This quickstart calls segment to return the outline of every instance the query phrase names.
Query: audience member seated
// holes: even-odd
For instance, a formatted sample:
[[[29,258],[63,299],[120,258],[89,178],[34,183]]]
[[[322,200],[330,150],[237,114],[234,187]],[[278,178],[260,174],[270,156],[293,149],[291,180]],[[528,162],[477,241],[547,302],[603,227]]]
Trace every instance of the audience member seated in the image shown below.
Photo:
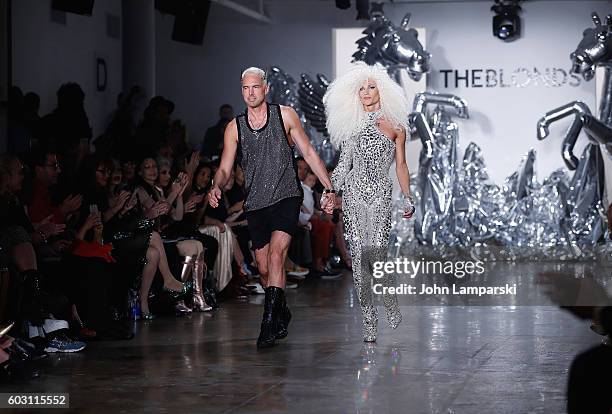
[[[71,215],[79,211],[82,203],[82,196],[79,194],[72,194],[67,197],[57,206],[53,199],[52,190],[56,187],[61,172],[61,168],[56,154],[48,150],[40,150],[34,152],[30,159],[30,165],[34,173],[34,178],[28,198],[27,202],[28,206],[28,214],[33,222],[39,222],[50,216],[50,221],[60,224],[65,224]]]

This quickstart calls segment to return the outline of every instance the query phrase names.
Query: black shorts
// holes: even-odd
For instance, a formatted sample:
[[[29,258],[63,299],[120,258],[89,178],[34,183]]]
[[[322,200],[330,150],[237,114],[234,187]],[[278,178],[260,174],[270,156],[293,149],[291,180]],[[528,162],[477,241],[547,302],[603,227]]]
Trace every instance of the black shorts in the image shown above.
[[[279,201],[271,206],[248,212],[246,212],[246,216],[253,249],[260,249],[270,242],[271,238],[272,232],[279,230],[293,236],[297,230],[300,210],[302,203],[302,197],[291,197]]]

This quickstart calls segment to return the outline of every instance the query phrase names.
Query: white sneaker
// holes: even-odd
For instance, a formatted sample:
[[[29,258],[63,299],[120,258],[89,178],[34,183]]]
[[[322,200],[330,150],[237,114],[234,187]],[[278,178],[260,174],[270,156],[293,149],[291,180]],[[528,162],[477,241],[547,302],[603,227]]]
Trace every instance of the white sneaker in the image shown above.
[[[299,266],[295,266],[297,267],[290,271],[287,271],[287,275],[289,275],[297,277],[305,277],[309,272],[309,270],[305,268]]]
[[[263,288],[260,283],[254,282],[256,283],[252,283],[245,285],[248,287],[256,287],[252,291],[257,294],[265,294],[265,290]]]

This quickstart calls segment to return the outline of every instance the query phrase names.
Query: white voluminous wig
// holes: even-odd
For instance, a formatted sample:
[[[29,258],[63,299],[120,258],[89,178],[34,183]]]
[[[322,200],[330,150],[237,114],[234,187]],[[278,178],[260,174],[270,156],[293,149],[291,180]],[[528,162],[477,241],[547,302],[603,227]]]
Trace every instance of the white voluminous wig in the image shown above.
[[[358,136],[366,115],[359,98],[359,89],[367,79],[375,80],[379,93],[382,116],[397,128],[407,128],[409,109],[408,102],[401,86],[392,80],[385,69],[379,64],[371,66],[363,62],[356,62],[350,70],[333,81],[329,86],[323,100],[326,112],[326,125],[333,145],[338,149],[347,139]]]

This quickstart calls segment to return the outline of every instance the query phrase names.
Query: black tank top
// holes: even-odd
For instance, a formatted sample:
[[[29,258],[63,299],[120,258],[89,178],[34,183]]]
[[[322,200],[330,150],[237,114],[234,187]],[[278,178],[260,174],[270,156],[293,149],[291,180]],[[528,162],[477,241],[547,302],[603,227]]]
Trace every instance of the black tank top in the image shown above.
[[[267,207],[289,197],[303,197],[303,191],[297,173],[297,164],[293,156],[293,152],[288,140],[282,119],[280,105],[267,103],[267,122],[261,129],[255,130],[248,123],[248,109],[242,114],[237,116],[236,121],[238,132],[238,160],[244,172],[245,178],[245,191],[246,197],[244,205],[245,211],[251,211]]]

